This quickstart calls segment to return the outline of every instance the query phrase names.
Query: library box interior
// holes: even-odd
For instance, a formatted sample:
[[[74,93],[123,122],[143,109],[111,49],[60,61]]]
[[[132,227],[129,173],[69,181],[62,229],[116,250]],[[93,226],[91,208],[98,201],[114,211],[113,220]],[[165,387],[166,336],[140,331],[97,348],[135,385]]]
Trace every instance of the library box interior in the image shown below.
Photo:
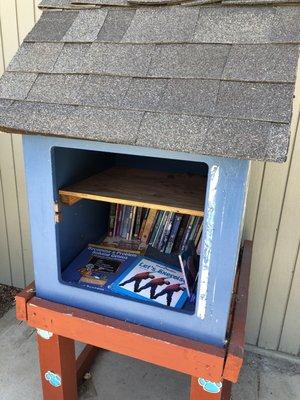
[[[133,147],[59,138],[23,136],[30,211],[37,296],[43,298],[189,338],[203,341],[222,347],[226,339],[226,328],[240,242],[240,236],[247,183],[248,161],[237,160]]]

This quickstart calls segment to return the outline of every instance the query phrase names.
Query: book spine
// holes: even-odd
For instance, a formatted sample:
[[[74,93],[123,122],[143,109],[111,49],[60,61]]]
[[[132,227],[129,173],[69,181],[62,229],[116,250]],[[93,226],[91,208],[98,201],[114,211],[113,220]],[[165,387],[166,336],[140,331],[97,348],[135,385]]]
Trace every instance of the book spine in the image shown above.
[[[167,254],[171,254],[179,228],[182,219],[182,215],[180,214],[176,214],[174,218],[169,238],[166,246],[165,253]]]
[[[153,224],[157,213],[157,210],[150,209],[146,222],[143,233],[141,241],[143,242],[141,243],[147,243],[151,230]]]
[[[197,229],[194,241],[195,246],[197,247],[200,240],[203,228],[203,217],[202,219],[201,217],[200,222],[198,229]]]
[[[129,211],[128,206],[123,206],[122,220],[121,223],[120,232],[120,236],[125,239],[126,239],[126,222],[129,214],[128,211]]]
[[[130,236],[131,224],[132,224],[133,214],[133,207],[131,206],[129,206],[129,210],[128,215],[126,222],[126,226],[125,235],[126,240],[129,240]]]
[[[157,216],[154,227],[153,227],[149,241],[149,245],[153,245],[156,235],[160,225],[161,220],[163,215],[163,211],[159,211],[157,214]]]
[[[124,206],[123,205],[119,205],[119,212],[118,216],[116,232],[116,236],[120,236],[121,232],[121,228],[122,218],[124,210]]]
[[[173,248],[173,252],[179,252],[180,248],[180,245],[186,228],[189,218],[189,216],[187,215],[183,215],[182,218],[178,232],[177,236],[176,236]]]
[[[187,242],[191,240],[194,242],[195,234],[199,225],[200,218],[199,217],[195,217],[193,225],[188,239]]]
[[[113,233],[114,238],[117,234],[118,218],[119,218],[120,206],[118,203],[116,206],[116,213],[114,225],[113,232]]]
[[[160,222],[158,230],[154,239],[153,246],[153,247],[158,248],[159,243],[164,229],[166,220],[168,213],[167,211],[164,211]]]
[[[183,252],[187,243],[191,232],[195,217],[194,216],[190,216],[188,224],[184,234],[180,248],[180,252]]]
[[[144,210],[141,227],[139,234],[139,239],[143,238],[142,237],[145,226],[149,212],[150,209],[148,208],[146,209],[144,209]]]
[[[130,240],[133,239],[133,233],[135,221],[137,208],[138,207],[134,206],[132,208],[132,214],[130,228],[129,234],[129,238]]]
[[[159,250],[162,252],[164,252],[170,233],[171,230],[174,217],[174,212],[169,212],[165,225],[165,227],[161,237],[161,240],[159,246]]]
[[[136,213],[136,218],[134,230],[134,238],[138,238],[139,233],[141,225],[142,211],[142,207],[138,207]]]
[[[109,225],[109,233],[108,233],[111,238],[113,235],[114,228],[116,215],[116,204],[114,203],[110,205]]]

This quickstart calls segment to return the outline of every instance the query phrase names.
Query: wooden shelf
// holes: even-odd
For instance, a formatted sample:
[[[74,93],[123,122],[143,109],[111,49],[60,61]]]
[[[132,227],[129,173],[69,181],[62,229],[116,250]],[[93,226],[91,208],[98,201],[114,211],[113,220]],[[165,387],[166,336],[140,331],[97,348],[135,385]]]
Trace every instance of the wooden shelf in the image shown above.
[[[204,216],[204,208],[206,184],[206,178],[195,174],[176,174],[149,170],[131,169],[117,167],[106,170],[100,173],[68,187],[62,188],[59,192],[61,201],[66,204],[71,205],[82,199],[87,199],[127,205],[143,207],[166,211],[170,211],[197,216]]]

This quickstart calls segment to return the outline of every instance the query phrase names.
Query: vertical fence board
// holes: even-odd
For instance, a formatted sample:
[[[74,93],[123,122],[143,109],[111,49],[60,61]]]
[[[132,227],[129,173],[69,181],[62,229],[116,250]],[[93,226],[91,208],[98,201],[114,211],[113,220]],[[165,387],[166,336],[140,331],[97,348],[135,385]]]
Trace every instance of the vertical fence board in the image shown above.
[[[300,252],[298,247],[298,255],[295,267],[295,270],[287,307],[280,342],[279,349],[280,351],[300,356],[300,334],[299,336],[300,329],[299,306],[299,299],[300,277]]]

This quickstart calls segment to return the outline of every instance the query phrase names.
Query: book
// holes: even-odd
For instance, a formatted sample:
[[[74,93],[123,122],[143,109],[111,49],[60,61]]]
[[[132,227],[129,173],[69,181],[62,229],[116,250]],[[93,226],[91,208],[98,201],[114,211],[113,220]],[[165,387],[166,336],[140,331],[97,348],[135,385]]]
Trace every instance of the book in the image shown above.
[[[143,208],[141,207],[137,207],[136,216],[136,218],[134,230],[134,238],[138,238],[141,225],[142,213]]]
[[[124,207],[123,205],[119,205],[119,211],[117,219],[116,236],[120,236],[122,220],[123,216]]]
[[[136,214],[137,208],[138,207],[134,206],[132,208],[131,220],[130,221],[129,238],[127,239],[133,239],[133,233],[135,221]]]
[[[111,250],[105,248],[101,246],[93,245],[89,245],[72,261],[62,273],[62,280],[67,283],[92,289],[99,291],[110,291],[109,285],[122,273],[131,265],[138,255],[134,253]]]
[[[153,245],[154,242],[157,234],[163,214],[163,211],[158,211],[157,216],[155,223],[155,226],[154,226],[150,236],[149,245]]]
[[[118,218],[120,210],[120,206],[121,207],[118,203],[116,206],[116,214],[114,224],[113,232],[113,236],[116,236],[117,234]]]
[[[139,237],[141,240],[145,226],[147,219],[149,211],[149,209],[143,209],[143,214],[141,228],[139,233]]]
[[[181,254],[178,255],[181,267],[185,282],[185,284],[189,297],[191,297],[193,291],[194,291],[196,283],[199,270],[199,258],[196,252],[195,244],[190,240],[185,251]]]
[[[164,229],[168,213],[167,211],[163,211],[162,214],[162,216],[160,220],[159,226],[157,231],[153,242],[153,246],[158,248],[159,243]]]
[[[141,239],[141,240],[143,243],[147,243],[149,238],[150,233],[152,228],[153,223],[154,223],[157,212],[157,210],[151,209],[150,209],[148,214]]]
[[[173,251],[177,253],[180,251],[180,244],[181,244],[184,233],[189,220],[189,216],[187,215],[183,215],[178,232],[177,236],[176,237],[175,242],[173,247]]]
[[[175,241],[176,236],[182,219],[182,215],[180,214],[175,214],[175,215],[169,238],[166,246],[165,253],[170,254],[172,251]]]
[[[185,248],[188,242],[193,225],[194,224],[195,216],[190,216],[188,222],[186,229],[184,233],[182,241],[180,245],[180,252],[186,251],[185,250]]]
[[[115,224],[116,212],[116,204],[111,204],[110,208],[109,223],[109,236],[113,236],[114,228]]]
[[[172,226],[175,213],[173,212],[169,212],[167,217],[164,229],[161,236],[160,242],[158,248],[161,252],[164,252],[166,246],[170,233]]]
[[[110,287],[113,292],[130,297],[137,300],[149,302],[153,304],[165,306],[178,309],[182,308],[188,298],[188,293],[185,284],[185,280],[182,271],[172,266],[143,257],[137,257],[129,268],[116,278]]]

